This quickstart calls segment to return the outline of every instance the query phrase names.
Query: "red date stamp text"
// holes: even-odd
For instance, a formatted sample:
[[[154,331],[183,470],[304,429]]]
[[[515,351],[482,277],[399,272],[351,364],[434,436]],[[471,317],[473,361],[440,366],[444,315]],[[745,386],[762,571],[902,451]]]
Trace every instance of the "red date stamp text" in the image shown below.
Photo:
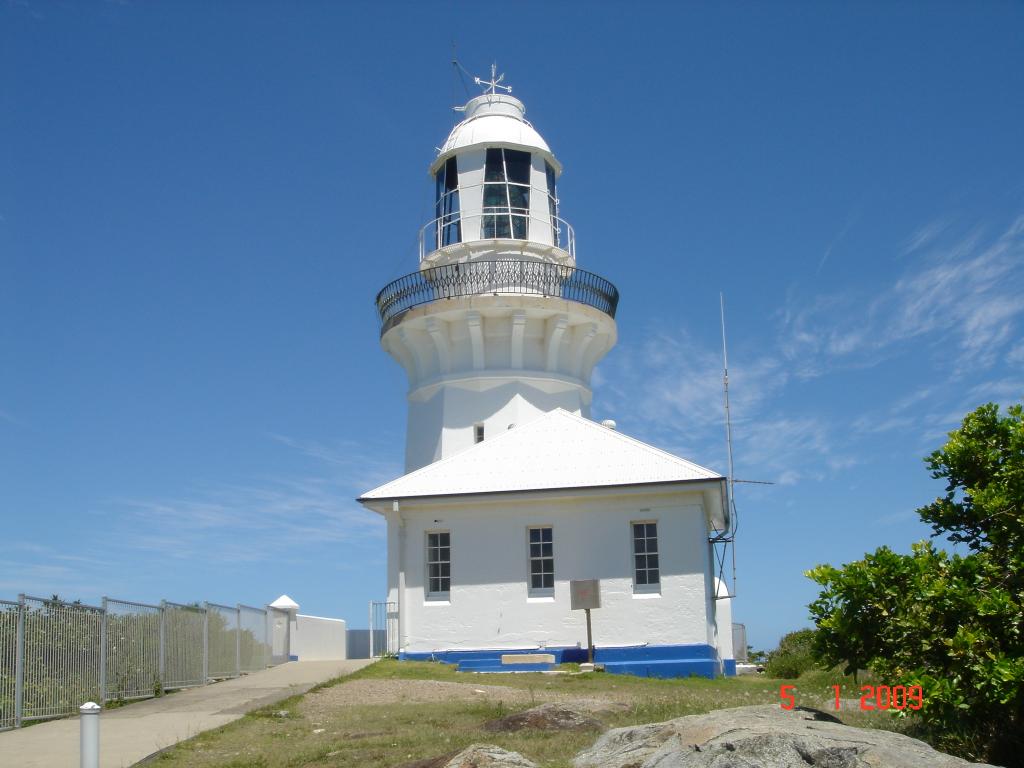
[[[863,711],[888,710],[920,710],[923,705],[923,695],[921,686],[907,686],[865,685],[860,688],[859,708]],[[781,685],[779,694],[781,699],[780,706],[786,710],[791,710],[796,706],[795,685]],[[841,710],[841,686],[833,684],[835,710]]]

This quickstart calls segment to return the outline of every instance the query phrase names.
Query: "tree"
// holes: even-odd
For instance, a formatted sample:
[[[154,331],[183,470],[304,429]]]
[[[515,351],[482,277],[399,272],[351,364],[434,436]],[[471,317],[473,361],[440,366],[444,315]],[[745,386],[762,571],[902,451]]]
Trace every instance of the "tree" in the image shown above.
[[[826,664],[844,664],[847,673],[867,667],[889,685],[922,685],[923,694],[922,723],[936,745],[974,759],[986,759],[1004,765],[1023,766],[1024,728],[1024,407],[1015,404],[1002,417],[997,406],[989,403],[966,416],[960,428],[950,433],[948,443],[925,459],[933,478],[947,480],[945,494],[916,511],[937,535],[968,546],[969,555],[950,555],[928,542],[915,543],[907,556],[882,547],[839,569],[822,564],[806,574],[823,588],[809,608],[817,629],[813,653]]]
[[[764,670],[770,677],[783,678],[797,678],[804,672],[815,669],[816,665],[812,652],[812,647],[815,634],[815,630],[809,629],[801,629],[787,634],[780,639],[778,648],[769,653]]]

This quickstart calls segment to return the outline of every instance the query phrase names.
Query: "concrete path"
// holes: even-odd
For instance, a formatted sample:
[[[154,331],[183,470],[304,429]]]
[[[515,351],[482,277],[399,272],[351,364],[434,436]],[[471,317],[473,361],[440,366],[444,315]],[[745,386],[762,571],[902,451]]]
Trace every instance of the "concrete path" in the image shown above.
[[[232,722],[252,710],[306,691],[314,685],[341,675],[349,674],[368,664],[369,659],[326,662],[291,662],[260,672],[206,686],[189,689],[104,712],[100,715],[100,768],[125,768],[160,750],[204,731]],[[79,764],[79,721],[76,717],[42,723],[25,728],[0,733],[0,768],[77,768]]]

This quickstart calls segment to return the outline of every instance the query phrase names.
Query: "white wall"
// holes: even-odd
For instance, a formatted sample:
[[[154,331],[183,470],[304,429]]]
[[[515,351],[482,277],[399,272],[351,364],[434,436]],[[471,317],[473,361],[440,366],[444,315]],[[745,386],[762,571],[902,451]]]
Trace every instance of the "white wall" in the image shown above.
[[[382,345],[404,368],[409,380],[406,473],[473,445],[473,424],[484,422],[489,434],[559,407],[589,417],[591,394],[589,383],[593,367],[615,343],[617,330],[613,319],[599,310],[578,302],[534,295],[503,295],[451,298],[414,308],[382,336]]]
[[[538,417],[559,408],[588,418],[590,392],[577,384],[509,377],[505,378],[493,377],[451,383],[435,388],[429,397],[410,396],[407,423],[406,470],[410,471],[471,447],[475,442],[474,426],[481,422],[484,426],[486,440],[506,431],[513,424],[521,426]]]
[[[291,635],[291,655],[297,656],[299,661],[316,661],[343,660],[347,658],[346,635],[346,622],[342,620],[298,614]]]
[[[282,663],[287,662],[290,654],[288,641],[289,639],[289,625],[290,621],[289,614],[283,611],[270,610],[270,615],[271,619],[272,657],[274,663]]]
[[[596,646],[714,643],[706,602],[710,572],[706,521],[700,492],[615,496],[605,493],[558,498],[524,497],[523,501],[457,503],[416,507],[404,502],[399,513],[388,513],[389,569],[389,598],[401,600],[400,646],[408,652],[426,652],[452,649],[515,648],[574,645],[586,642],[585,613],[570,610],[569,583],[570,579],[601,578],[602,608],[591,613]],[[657,593],[634,593],[631,521],[657,520],[662,588]],[[531,597],[528,593],[528,526],[553,525],[555,582],[554,597]],[[428,600],[425,589],[425,532],[450,531],[452,586],[448,601]],[[405,594],[399,598],[399,571],[404,564]],[[400,534],[404,518],[405,536]]]
[[[722,660],[735,658],[733,644],[733,628],[731,604],[733,598],[721,597],[715,601],[715,613],[717,636],[717,647]],[[729,595],[728,585],[718,577],[714,577],[714,581],[717,595]]]

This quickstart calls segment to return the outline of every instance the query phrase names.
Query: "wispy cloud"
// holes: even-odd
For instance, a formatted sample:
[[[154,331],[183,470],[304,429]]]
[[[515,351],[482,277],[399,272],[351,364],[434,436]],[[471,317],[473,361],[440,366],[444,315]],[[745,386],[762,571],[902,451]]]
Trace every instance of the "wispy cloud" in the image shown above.
[[[395,452],[391,445],[369,445],[364,441],[341,439],[328,443],[320,441],[304,440],[272,433],[271,438],[309,457],[323,462],[335,468],[331,476],[338,482],[344,482],[353,495],[357,495],[371,488],[393,479],[402,473],[401,467],[391,458]]]
[[[909,255],[924,248],[934,241],[948,228],[952,220],[948,217],[943,217],[932,221],[918,229],[908,238],[902,251],[903,255]]]
[[[1006,362],[1012,365],[1017,366],[1024,367],[1024,339],[1014,345],[1006,354]]]
[[[328,465],[328,471],[299,477],[282,477],[255,484],[224,484],[165,499],[119,499],[114,506],[119,510],[121,540],[131,548],[159,553],[172,559],[190,559],[201,541],[205,547],[215,542],[218,558],[234,562],[254,562],[269,558],[302,559],[311,546],[352,543],[383,537],[383,522],[354,501],[356,494],[401,473],[391,463],[364,453],[359,455],[347,450],[337,451],[322,445],[276,436],[276,440]]]
[[[172,498],[116,498],[92,511],[95,522],[89,529],[93,540],[84,540],[74,555],[37,542],[8,542],[0,562],[0,592],[16,592],[28,588],[75,597],[85,594],[102,594],[103,586],[123,583],[123,568],[153,567],[166,574],[168,568],[217,564],[299,563],[348,551],[383,551],[384,522],[355,501],[357,494],[401,473],[401,469],[371,447],[342,441],[328,445],[276,435],[273,440],[312,459],[304,473],[243,482],[184,488]],[[77,553],[107,551],[116,541],[117,561]]]
[[[819,262],[816,271],[816,275],[820,273],[834,250],[845,237],[853,225],[859,217],[859,213],[855,212],[849,216],[843,226],[826,248]]]
[[[73,562],[59,552],[49,547],[41,547],[36,551],[19,555],[12,551],[0,558],[0,597],[12,600],[14,595],[29,591],[33,596],[47,598],[55,594],[70,599],[76,599],[85,594],[100,594],[103,590],[99,585],[100,581],[91,578],[79,563]],[[98,563],[100,572],[107,567],[105,563]],[[96,569],[92,569],[92,576],[96,576]]]
[[[621,349],[612,362],[604,367],[600,381],[604,409],[627,418],[644,437],[683,454],[692,456],[699,451],[707,461],[720,462],[723,458],[723,391],[721,350],[700,343],[689,334],[683,331],[673,335],[657,332],[638,348]],[[777,358],[762,355],[747,358],[729,369],[732,390],[731,410],[735,424],[742,424],[754,417],[763,403],[786,384],[788,375]]]
[[[996,236],[986,236],[982,227],[953,240],[948,219],[937,220],[915,232],[903,248],[897,274],[887,283],[861,285],[844,291],[805,297],[794,287],[778,311],[776,333],[764,332],[757,343],[731,353],[730,379],[738,477],[789,484],[831,478],[859,464],[866,444],[897,436],[913,441],[912,451],[931,449],[959,424],[964,413],[991,398],[1003,402],[1024,396],[1024,378],[1012,376],[977,382],[1003,360],[1024,362],[1020,326],[1024,311],[1024,215]],[[673,334],[658,331],[641,344],[617,350],[594,384],[600,388],[600,403],[638,436],[713,467],[724,469],[721,352],[716,339],[696,339],[685,331]],[[927,384],[889,385],[871,409],[860,412],[802,403],[803,393],[834,385],[816,380],[829,376],[845,377],[892,360],[900,364],[907,355],[923,355]],[[842,240],[852,218],[829,247]]]
[[[954,370],[991,366],[1020,335],[1018,325],[1024,308],[1024,215],[998,236],[986,241],[980,229],[942,247],[935,240],[946,226],[934,226],[913,238],[915,252],[929,242],[928,253],[910,263],[891,285],[873,294],[851,292],[805,299],[794,296],[782,314],[784,336],[781,347],[787,359],[793,361],[798,376],[813,377],[833,369],[872,366],[900,352],[909,343],[941,341],[940,354],[952,359]]]

